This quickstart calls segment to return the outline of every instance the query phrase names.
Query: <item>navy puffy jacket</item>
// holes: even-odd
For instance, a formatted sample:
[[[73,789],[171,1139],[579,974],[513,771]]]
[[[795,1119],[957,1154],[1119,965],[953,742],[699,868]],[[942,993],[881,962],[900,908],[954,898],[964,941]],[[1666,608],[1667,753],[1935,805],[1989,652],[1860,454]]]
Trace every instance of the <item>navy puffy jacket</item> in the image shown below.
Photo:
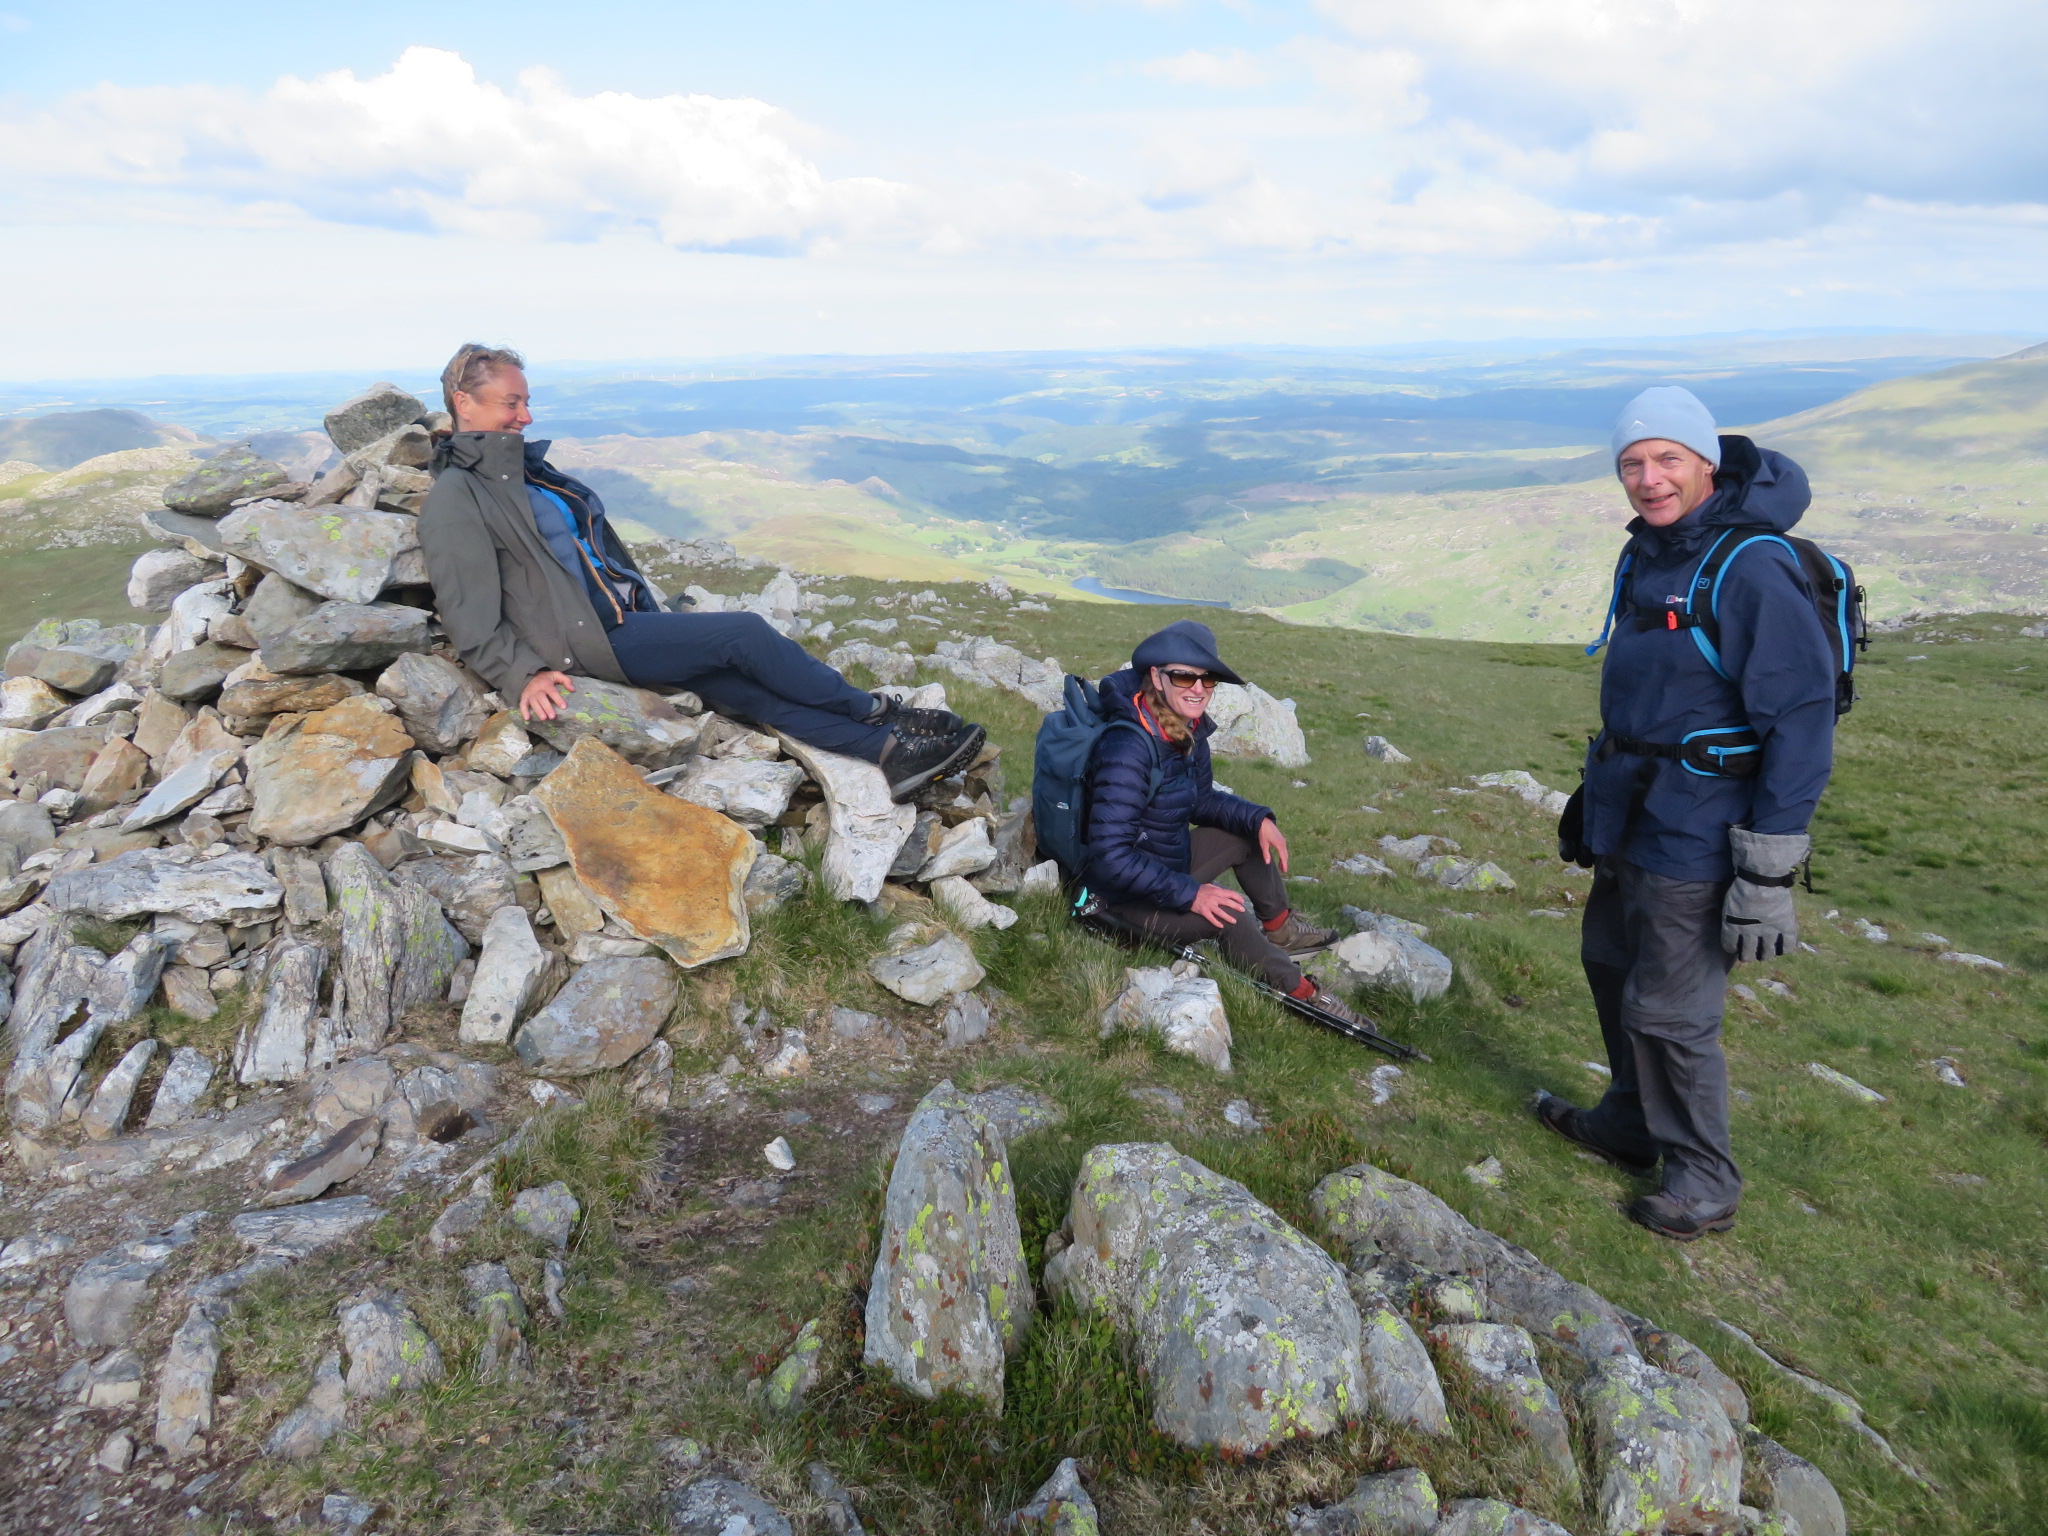
[[[1190,826],[1212,826],[1252,839],[1271,810],[1214,788],[1208,742],[1215,723],[1205,715],[1182,750],[1137,729],[1114,728],[1102,733],[1091,762],[1088,837],[1091,858],[1087,878],[1090,887],[1113,903],[1137,902],[1172,911],[1188,911],[1200,886],[1190,875]],[[1130,667],[1105,677],[1098,687],[1103,714],[1139,722],[1135,696],[1142,684],[1138,672]],[[1157,794],[1148,794],[1155,760],[1161,772]]]
[[[1719,591],[1721,677],[1709,664],[1690,630],[1647,626],[1632,616],[1629,606],[1682,607],[1694,573],[1718,535],[1735,525],[1790,530],[1811,502],[1806,475],[1791,459],[1725,435],[1723,469],[1708,500],[1674,525],[1653,529],[1637,518],[1629,524],[1634,559],[1601,678],[1602,735],[1588,753],[1584,787],[1585,839],[1596,854],[1616,854],[1651,872],[1682,880],[1721,881],[1733,878],[1726,833],[1731,824],[1772,835],[1804,833],[1831,774],[1836,648],[1813,606],[1809,584],[1790,549],[1775,542],[1754,543],[1724,568]],[[1601,762],[1600,743],[1610,734],[1676,744],[1690,732],[1746,724],[1762,739],[1761,771],[1749,780],[1700,775],[1677,761],[1615,752]]]

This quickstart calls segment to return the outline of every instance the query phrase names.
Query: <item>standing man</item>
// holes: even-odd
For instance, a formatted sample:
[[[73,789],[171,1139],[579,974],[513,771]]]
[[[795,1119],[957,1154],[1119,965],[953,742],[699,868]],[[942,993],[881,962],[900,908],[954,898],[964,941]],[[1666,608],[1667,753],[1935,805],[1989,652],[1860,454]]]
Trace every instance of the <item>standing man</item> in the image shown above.
[[[515,351],[470,345],[461,348],[444,370],[441,383],[455,430],[435,449],[435,481],[420,517],[421,542],[442,621],[461,658],[530,719],[552,720],[576,687],[572,674],[656,689],[691,689],[722,714],[785,733],[806,744],[879,764],[898,802],[973,760],[985,732],[948,711],[920,710],[862,691],[757,615],[670,612],[612,529],[595,492],[547,463],[548,443],[523,439],[532,418],[523,360]]]
[[[1611,437],[1616,469],[1634,512],[1602,643],[1613,633],[1601,680],[1602,730],[1589,749],[1583,784],[1560,825],[1560,854],[1596,870],[1583,924],[1582,959],[1607,1047],[1612,1086],[1591,1110],[1539,1092],[1533,1109],[1547,1129],[1643,1177],[1661,1170],[1661,1188],[1627,1207],[1632,1220],[1679,1242],[1732,1228],[1743,1184],[1730,1147],[1727,1068],[1720,1042],[1727,974],[1736,959],[1760,960],[1797,949],[1793,875],[1809,854],[1808,823],[1830,776],[1838,662],[1796,555],[1778,539],[1810,505],[1807,477],[1795,463],[1740,436],[1721,436],[1704,404],[1682,387],[1647,389],[1624,409]]]

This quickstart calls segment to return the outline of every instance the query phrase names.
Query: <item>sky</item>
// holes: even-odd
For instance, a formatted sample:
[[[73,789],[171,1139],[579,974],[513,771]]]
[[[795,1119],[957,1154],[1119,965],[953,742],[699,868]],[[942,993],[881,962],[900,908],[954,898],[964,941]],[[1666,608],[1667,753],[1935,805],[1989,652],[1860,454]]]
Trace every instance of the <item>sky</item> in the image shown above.
[[[2048,334],[2048,8],[2032,0],[1397,0],[776,0],[284,6],[229,0],[0,0],[0,377],[33,379],[433,366],[464,338],[509,344],[562,363],[788,354],[1271,344],[1350,346],[1517,336],[1616,336],[1852,326]]]

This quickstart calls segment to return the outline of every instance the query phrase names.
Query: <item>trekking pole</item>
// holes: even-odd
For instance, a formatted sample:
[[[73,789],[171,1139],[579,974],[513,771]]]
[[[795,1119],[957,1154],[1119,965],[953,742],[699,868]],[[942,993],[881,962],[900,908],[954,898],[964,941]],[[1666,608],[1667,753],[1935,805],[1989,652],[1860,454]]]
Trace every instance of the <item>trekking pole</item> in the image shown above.
[[[1422,1051],[1381,1034],[1371,1020],[1356,1024],[1302,999],[1295,998],[1253,976],[1232,969],[1231,975],[1296,1015],[1399,1060],[1429,1063],[1432,1059]],[[1119,936],[1160,949],[1209,971],[1221,963],[1206,956],[1192,945],[1173,945],[1112,918],[1094,893],[1086,892],[1074,905],[1073,916],[1083,929],[1111,943]]]

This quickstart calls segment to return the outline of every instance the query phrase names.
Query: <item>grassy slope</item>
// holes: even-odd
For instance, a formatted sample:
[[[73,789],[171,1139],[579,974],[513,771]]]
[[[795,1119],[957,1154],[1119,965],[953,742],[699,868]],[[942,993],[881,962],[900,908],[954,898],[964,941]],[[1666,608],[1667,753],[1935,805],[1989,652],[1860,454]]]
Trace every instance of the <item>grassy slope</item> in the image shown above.
[[[1370,904],[1429,924],[1460,978],[1447,1000],[1422,1008],[1376,999],[1376,1013],[1435,1063],[1409,1070],[1391,1104],[1371,1107],[1363,1078],[1380,1058],[1308,1029],[1231,985],[1237,1073],[1226,1079],[1132,1039],[1099,1042],[1094,1017],[1115,988],[1123,957],[1063,926],[1049,905],[1006,934],[975,937],[993,984],[1012,1001],[990,1047],[951,1057],[919,1043],[906,1065],[836,1046],[812,1027],[820,1071],[784,1086],[749,1082],[741,1115],[679,1112],[666,1127],[666,1150],[600,1088],[587,1118],[563,1129],[501,1183],[562,1177],[618,1219],[587,1226],[574,1255],[570,1323],[537,1332],[540,1380],[520,1389],[484,1386],[463,1374],[478,1345],[450,1260],[424,1260],[414,1242],[432,1205],[406,1207],[381,1236],[378,1280],[414,1293],[457,1371],[447,1387],[390,1401],[302,1471],[262,1467],[249,1485],[272,1500],[342,1488],[390,1500],[403,1530],[650,1528],[665,1436],[691,1434],[825,1530],[802,1465],[822,1457],[860,1499],[870,1529],[959,1533],[1014,1505],[1063,1453],[1088,1456],[1106,1529],[1142,1533],[1271,1532],[1283,1507],[1338,1496],[1362,1470],[1425,1465],[1446,1495],[1501,1493],[1591,1528],[1570,1497],[1533,1478],[1524,1452],[1481,1423],[1450,1444],[1418,1445],[1371,1426],[1256,1466],[1234,1466],[1167,1451],[1144,1429],[1142,1389],[1105,1331],[1057,1311],[1042,1311],[1011,1372],[1006,1416],[904,1402],[858,1372],[860,1302],[886,1160],[902,1109],[939,1077],[1031,1083],[1061,1100],[1066,1127],[1021,1140],[1013,1151],[1029,1250],[1058,1222],[1075,1169],[1088,1145],[1160,1137],[1244,1181],[1305,1222],[1304,1195],[1321,1175],[1367,1152],[1624,1305],[1684,1331],[1748,1387],[1759,1423],[1837,1481],[1858,1533],[2048,1532],[2048,999],[2030,976],[1986,976],[1938,963],[1910,938],[1937,929],[1961,947],[2040,969],[2048,944],[2036,900],[2048,815],[2036,766],[2048,744],[2048,647],[2016,638],[2008,621],[1951,624],[1949,637],[1887,637],[1873,651],[1864,700],[1840,736],[1840,767],[1818,825],[1817,894],[1798,898],[1817,953],[1741,972],[1785,980],[1797,1000],[1734,1007],[1729,1024],[1737,1148],[1750,1178],[1735,1234],[1682,1250],[1632,1228],[1618,1215],[1634,1186],[1617,1172],[1580,1159],[1533,1127],[1521,1106],[1539,1086],[1589,1099],[1599,1087],[1579,1064],[1599,1052],[1569,923],[1528,914],[1567,906],[1585,889],[1553,857],[1547,819],[1497,795],[1444,791],[1487,769],[1522,767],[1568,785],[1583,732],[1594,724],[1596,671],[1568,647],[1503,647],[1286,627],[1208,613],[1229,657],[1274,692],[1298,699],[1315,763],[1298,775],[1260,763],[1226,764],[1237,790],[1275,806],[1293,842],[1301,906],[1332,919],[1342,901]],[[695,978],[672,1031],[686,1069],[704,1071],[737,1045],[724,1019],[736,996],[790,1022],[833,1000],[894,1015],[927,1043],[927,1028],[860,971],[887,927],[853,908],[802,903],[759,927],[753,951]],[[318,1261],[230,1327],[241,1432],[253,1435],[296,1398],[324,1335],[332,1288],[361,1257]],[[1169,612],[1067,603],[1035,622],[993,616],[960,587],[947,620],[1099,674]],[[1405,879],[1369,883],[1330,874],[1331,858],[1372,846],[1380,834],[1437,831],[1515,873],[1513,895],[1453,898]],[[1879,1428],[1942,1485],[1932,1494],[1886,1467],[1814,1400],[1737,1353],[1710,1324],[1719,1316],[1859,1399]],[[762,1417],[745,1389],[807,1317],[823,1317],[831,1373],[792,1424]],[[757,1147],[783,1127],[786,1107],[815,1121],[787,1128],[807,1192],[736,1226],[718,1192],[761,1176]],[[1018,700],[952,688],[959,704],[989,722],[1021,789],[1035,716]],[[1819,1060],[1881,1089],[1890,1102],[1863,1106],[1811,1078],[1804,1065]],[[899,1097],[895,1121],[835,1118],[856,1089]],[[1274,1128],[1258,1137],[1226,1132],[1220,1109],[1244,1096]],[[1127,1098],[1138,1083],[1170,1085],[1185,1096],[1185,1121]],[[1362,729],[1383,732],[1416,756],[1388,768],[1364,759]],[[1945,1052],[1962,1062],[1972,1085],[1941,1087],[1922,1063]],[[1477,1189],[1461,1169],[1499,1156],[1507,1183]],[[1851,917],[1892,927],[1881,949],[1847,932]],[[530,1289],[537,1259],[513,1256]]]

